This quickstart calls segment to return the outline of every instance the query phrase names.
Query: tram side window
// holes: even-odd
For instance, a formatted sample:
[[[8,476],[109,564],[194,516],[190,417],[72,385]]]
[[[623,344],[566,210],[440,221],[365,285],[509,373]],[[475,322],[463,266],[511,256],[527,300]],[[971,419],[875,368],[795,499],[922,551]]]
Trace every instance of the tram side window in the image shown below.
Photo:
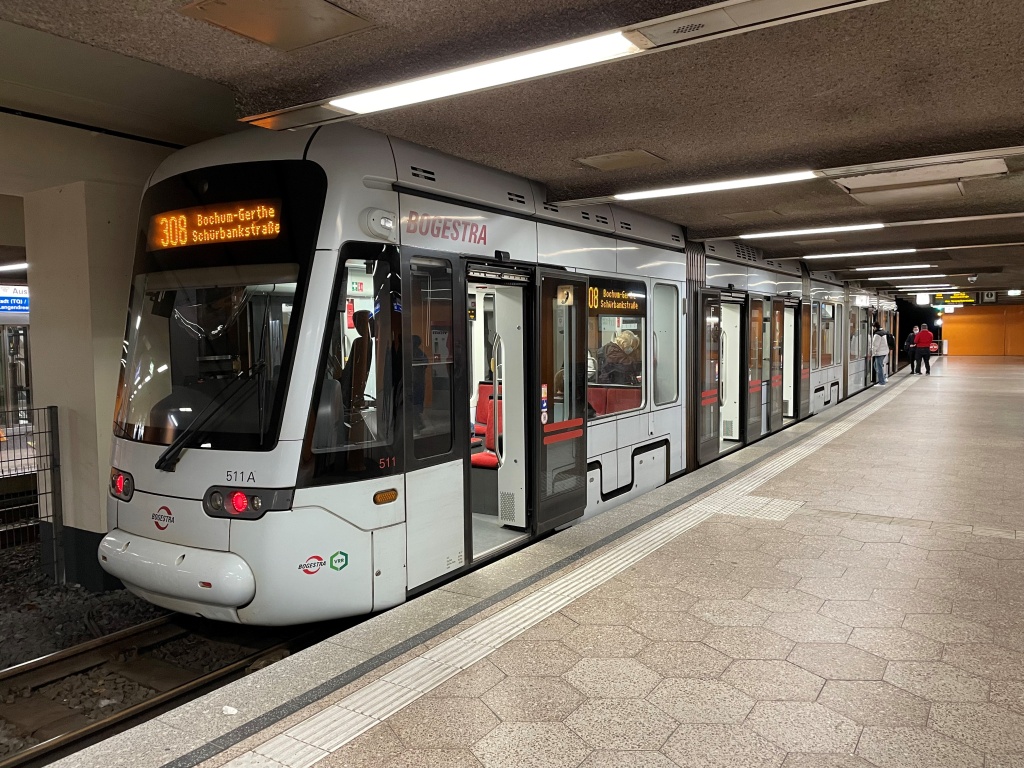
[[[454,427],[453,394],[454,372],[453,335],[453,277],[448,263],[436,260],[418,259],[412,263],[410,300],[408,310],[411,320],[411,376],[409,395],[414,457],[421,459],[444,455],[451,451]]]
[[[589,281],[587,342],[588,350],[588,401],[592,418],[638,409],[644,403],[644,346],[647,297],[647,288],[645,282],[591,277]]]
[[[399,471],[396,438],[401,376],[401,287],[396,264],[387,259],[350,258],[345,261],[336,290],[337,297],[327,326],[329,330],[318,390],[314,403],[315,419],[312,439],[313,481],[320,483],[390,474]]]
[[[653,290],[653,339],[654,403],[659,406],[673,403],[678,399],[679,310],[678,288],[672,285],[657,283]]]
[[[834,343],[834,360],[837,365],[842,361],[842,336],[840,326],[840,319],[843,315],[843,304],[836,304],[833,324],[835,331],[833,335]]]
[[[821,313],[820,324],[821,343],[820,358],[822,367],[828,367],[835,364],[834,350],[835,346],[835,305],[828,303],[821,303],[820,308]]]

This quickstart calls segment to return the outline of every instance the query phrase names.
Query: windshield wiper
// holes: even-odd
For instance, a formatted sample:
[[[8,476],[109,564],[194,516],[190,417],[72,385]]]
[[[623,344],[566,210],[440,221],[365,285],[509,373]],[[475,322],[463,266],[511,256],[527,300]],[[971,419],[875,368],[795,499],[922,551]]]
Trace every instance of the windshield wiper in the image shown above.
[[[195,437],[203,433],[199,432],[209,420],[237,396],[239,392],[245,391],[245,387],[238,385],[252,379],[255,374],[261,374],[264,367],[264,360],[259,360],[246,370],[239,372],[234,379],[209,402],[177,436],[160,455],[154,466],[159,471],[174,472],[182,451],[190,445]]]

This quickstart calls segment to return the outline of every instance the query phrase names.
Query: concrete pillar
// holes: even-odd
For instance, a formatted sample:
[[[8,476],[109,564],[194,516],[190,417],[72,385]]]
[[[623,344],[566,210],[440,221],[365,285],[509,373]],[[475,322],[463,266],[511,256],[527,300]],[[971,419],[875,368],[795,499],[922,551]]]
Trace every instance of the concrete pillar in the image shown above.
[[[98,566],[95,548],[107,530],[106,503],[113,410],[124,331],[141,188],[88,181],[67,184],[27,194],[24,199],[26,251],[29,265],[28,280],[32,303],[32,350],[31,361],[34,407],[56,405],[59,410],[63,498],[65,571],[67,580],[97,591],[113,585]]]

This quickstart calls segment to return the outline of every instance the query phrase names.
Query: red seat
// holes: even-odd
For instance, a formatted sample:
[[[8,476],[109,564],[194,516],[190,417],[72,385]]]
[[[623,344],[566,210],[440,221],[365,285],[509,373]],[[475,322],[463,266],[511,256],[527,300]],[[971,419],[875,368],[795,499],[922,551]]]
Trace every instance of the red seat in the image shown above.
[[[602,386],[597,386],[589,385],[587,391],[588,402],[598,416],[604,415],[607,411],[607,388]]]
[[[498,458],[496,452],[497,441],[501,434],[503,419],[499,409],[497,421],[497,428],[495,428],[494,420],[488,421],[484,443],[485,450],[471,454],[471,466],[481,468],[498,469]],[[493,400],[489,398],[489,402],[493,407]]]
[[[489,382],[479,382],[476,410],[473,429],[475,435],[482,436],[486,434],[486,427],[491,418],[493,403],[491,399],[493,392],[493,383]]]
[[[616,413],[635,409],[640,407],[642,398],[640,387],[616,387],[607,389],[607,413]]]

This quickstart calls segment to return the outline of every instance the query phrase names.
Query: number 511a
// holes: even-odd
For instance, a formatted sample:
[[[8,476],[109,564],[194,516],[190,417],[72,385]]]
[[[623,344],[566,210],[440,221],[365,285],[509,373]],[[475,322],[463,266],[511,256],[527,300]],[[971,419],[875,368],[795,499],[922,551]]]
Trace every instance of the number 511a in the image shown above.
[[[243,470],[226,470],[226,483],[239,483],[243,482],[256,483],[254,472],[247,472]]]

